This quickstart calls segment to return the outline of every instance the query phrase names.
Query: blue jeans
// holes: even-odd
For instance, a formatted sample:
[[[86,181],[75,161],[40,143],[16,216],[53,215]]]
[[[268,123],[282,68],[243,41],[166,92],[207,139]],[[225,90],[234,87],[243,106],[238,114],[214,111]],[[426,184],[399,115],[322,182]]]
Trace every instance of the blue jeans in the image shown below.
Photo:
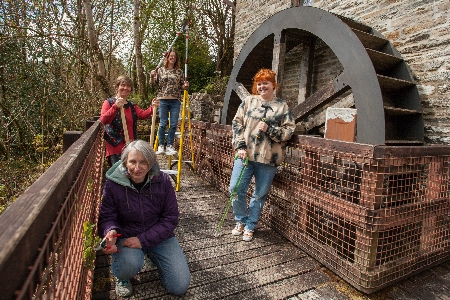
[[[278,167],[261,163],[249,161],[241,179],[240,183],[236,190],[237,198],[233,199],[232,204],[236,222],[245,224],[245,230],[253,231],[257,224],[262,210],[270,190],[271,185]],[[235,187],[242,169],[244,167],[241,159],[236,159],[234,164],[230,181],[230,185],[229,189],[231,194]],[[255,188],[250,200],[247,212],[247,203],[246,196],[249,185],[253,176],[255,179]]]
[[[178,120],[181,104],[180,100],[174,99],[172,100],[160,100],[159,113],[160,121],[160,125],[158,131],[158,137],[159,145],[164,145],[165,132],[168,122],[168,116],[170,111],[170,126],[168,132],[166,145],[173,145],[175,134],[176,129],[178,122]]]
[[[114,276],[118,278],[127,280],[137,275],[144,265],[144,255],[147,254],[150,259],[154,262],[157,267],[162,282],[168,292],[177,295],[183,295],[188,288],[190,281],[190,271],[185,257],[176,237],[172,237],[164,241],[152,248],[143,250],[143,249],[125,247],[121,246],[125,239],[119,241],[117,245],[119,252],[112,254],[113,260],[111,266],[111,270]]]

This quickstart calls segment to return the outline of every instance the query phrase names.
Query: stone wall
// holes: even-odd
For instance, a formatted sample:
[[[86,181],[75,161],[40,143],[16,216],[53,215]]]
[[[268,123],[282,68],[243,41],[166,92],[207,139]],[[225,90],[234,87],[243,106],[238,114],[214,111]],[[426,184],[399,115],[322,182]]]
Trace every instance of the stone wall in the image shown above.
[[[450,105],[450,0],[367,0],[363,1],[351,0],[324,0],[314,2],[314,7],[352,19],[370,26],[389,39],[400,53],[410,68],[420,93],[424,113],[425,129],[425,143],[430,144],[450,144],[450,120],[448,113]],[[295,0],[239,0],[236,5],[235,59],[246,40],[256,28],[268,18],[279,11],[286,9],[303,1]],[[288,88],[283,90],[283,97],[289,97]]]
[[[191,106],[191,119],[212,123],[220,123],[220,112],[223,105],[223,96],[212,96],[208,94],[204,93],[193,93],[189,98]]]

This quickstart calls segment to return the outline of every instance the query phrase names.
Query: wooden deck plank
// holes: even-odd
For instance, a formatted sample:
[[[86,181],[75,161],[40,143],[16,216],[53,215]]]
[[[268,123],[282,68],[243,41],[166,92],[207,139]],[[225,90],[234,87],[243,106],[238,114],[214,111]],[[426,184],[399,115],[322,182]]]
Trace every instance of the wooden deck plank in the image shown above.
[[[427,270],[400,282],[390,289],[389,295],[395,299],[437,299],[441,300],[446,299],[450,299],[450,285],[449,287],[450,274],[449,269],[442,266],[438,266],[434,268]]]
[[[177,194],[180,212],[180,221],[175,233],[186,256],[191,272],[191,281],[189,289],[182,299],[216,299],[231,298],[244,294],[250,297],[260,295],[259,299],[274,299],[275,295],[294,295],[305,291],[330,280],[329,276],[320,270],[320,264],[280,235],[261,225],[256,229],[253,242],[242,242],[242,236],[233,236],[229,233],[234,226],[233,216],[230,210],[218,238],[214,235],[228,199],[226,195],[207,185],[193,174],[184,174],[189,179],[182,181],[182,187]],[[131,299],[169,299],[173,297],[167,294],[158,276],[156,268],[141,271],[132,281],[135,291]],[[110,256],[99,253],[97,258],[92,299],[117,299],[114,290],[114,286],[109,269],[111,261]]]
[[[290,298],[288,299],[291,300],[320,300],[327,299],[340,300],[344,300],[348,299],[348,297],[339,292],[335,287],[334,284],[326,284],[328,285],[318,287],[318,288],[310,290],[300,295]]]
[[[268,299],[312,300],[325,299],[341,300],[350,299],[367,300],[396,299],[400,300],[415,299],[449,299],[450,291],[450,263],[445,263],[370,295],[365,295],[353,288],[278,233],[260,224],[256,230],[253,242],[243,242],[241,236],[233,236],[229,233],[234,226],[233,215],[229,212],[218,237],[213,236],[228,199],[227,195],[206,184],[188,169],[183,174],[181,189],[177,194],[180,212],[180,222],[175,232],[188,261],[191,272],[191,282],[187,292],[182,298],[167,294],[160,280],[155,266],[144,269],[132,280],[135,292],[129,299]],[[112,257],[98,253],[94,278],[94,285],[91,299],[119,299],[114,293],[114,284],[109,268]]]

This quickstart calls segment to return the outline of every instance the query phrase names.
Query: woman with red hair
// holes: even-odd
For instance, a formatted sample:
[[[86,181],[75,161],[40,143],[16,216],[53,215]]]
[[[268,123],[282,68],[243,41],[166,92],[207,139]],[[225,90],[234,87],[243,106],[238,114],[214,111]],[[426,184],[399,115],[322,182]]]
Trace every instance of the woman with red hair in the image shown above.
[[[287,141],[291,138],[295,128],[295,122],[287,104],[284,100],[276,97],[278,86],[276,82],[276,73],[269,69],[262,69],[253,77],[252,95],[246,97],[240,105],[232,123],[233,138],[232,143],[233,147],[237,152],[238,157],[243,161],[235,160],[230,181],[230,193],[234,190],[241,172],[244,167],[243,162],[248,156],[248,163],[242,175],[239,185],[236,189],[236,197],[232,203],[236,223],[236,227],[232,230],[232,234],[237,236],[243,234],[243,241],[251,241],[262,210],[267,197],[278,166],[284,159]],[[253,176],[255,181],[255,187],[248,206],[246,196],[249,185]]]

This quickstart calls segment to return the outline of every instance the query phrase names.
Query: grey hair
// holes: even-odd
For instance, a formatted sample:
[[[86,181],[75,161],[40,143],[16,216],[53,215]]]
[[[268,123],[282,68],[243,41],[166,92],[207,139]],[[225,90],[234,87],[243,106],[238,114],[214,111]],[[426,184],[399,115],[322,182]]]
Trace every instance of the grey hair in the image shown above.
[[[142,154],[149,165],[150,169],[156,162],[157,158],[155,153],[152,148],[149,144],[148,142],[141,140],[135,140],[126,146],[121,155],[121,160],[123,165],[126,167],[127,158],[129,153],[132,151],[138,151]]]

